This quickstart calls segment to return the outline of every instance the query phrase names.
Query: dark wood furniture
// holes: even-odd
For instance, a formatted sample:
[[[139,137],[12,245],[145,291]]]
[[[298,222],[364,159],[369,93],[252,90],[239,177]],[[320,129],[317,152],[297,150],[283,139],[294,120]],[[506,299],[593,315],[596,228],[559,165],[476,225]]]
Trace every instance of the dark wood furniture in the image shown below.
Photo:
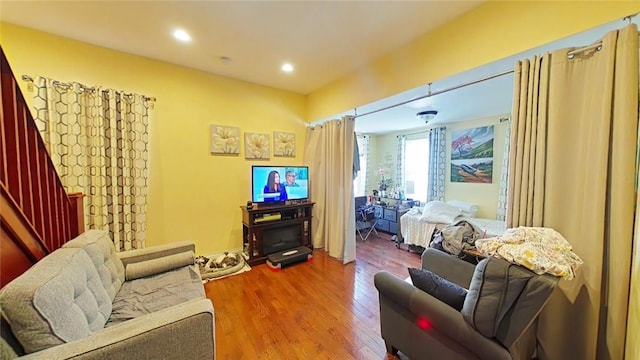
[[[311,238],[311,223],[313,202],[304,202],[300,203],[281,205],[272,205],[254,204],[252,209],[248,209],[247,206],[241,206],[242,214],[243,238],[243,250],[250,266],[265,263],[268,252],[265,253],[265,234],[287,228],[292,230],[295,234],[299,232],[299,243],[295,246],[306,246],[313,250]]]
[[[0,126],[0,288],[17,277],[46,255],[62,246],[66,242],[84,231],[83,194],[67,194],[58,176],[27,105],[4,53],[0,47],[1,71]]]

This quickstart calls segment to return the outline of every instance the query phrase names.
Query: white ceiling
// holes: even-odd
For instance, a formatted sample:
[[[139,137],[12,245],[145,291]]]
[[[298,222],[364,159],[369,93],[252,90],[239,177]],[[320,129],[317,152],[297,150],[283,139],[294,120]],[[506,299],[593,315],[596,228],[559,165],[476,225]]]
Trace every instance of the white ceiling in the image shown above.
[[[0,20],[117,50],[268,86],[306,94],[342,77],[372,60],[405,44],[481,4],[483,0],[447,1],[262,1],[0,1]],[[177,27],[184,28],[194,40],[188,44],[176,42],[170,34]],[[283,62],[290,62],[296,67],[293,75],[279,71]],[[219,59],[223,56],[230,58],[231,62],[226,64]]]
[[[481,4],[483,0],[473,1],[176,1],[115,1],[0,1],[0,20],[128,53],[139,55],[254,83],[306,94],[348,74],[357,68],[403,45]],[[446,92],[357,118],[356,131],[360,133],[385,133],[425,128],[424,121],[415,117],[416,112],[426,109],[436,109],[439,113],[428,126],[506,114],[511,111],[513,75],[509,74],[451,91],[445,90],[512,69],[516,60],[562,47],[586,45],[598,39],[607,31],[625,26],[626,22],[618,21],[433,83],[430,88],[433,93]],[[355,113],[362,114],[425,96],[430,87],[426,85],[370,104],[358,106]],[[170,36],[176,27],[187,29],[194,41],[188,44],[179,43]],[[293,74],[285,74],[278,69],[285,60],[297,67]],[[329,118],[355,114],[353,108]],[[220,60],[221,55],[233,60],[227,64]]]

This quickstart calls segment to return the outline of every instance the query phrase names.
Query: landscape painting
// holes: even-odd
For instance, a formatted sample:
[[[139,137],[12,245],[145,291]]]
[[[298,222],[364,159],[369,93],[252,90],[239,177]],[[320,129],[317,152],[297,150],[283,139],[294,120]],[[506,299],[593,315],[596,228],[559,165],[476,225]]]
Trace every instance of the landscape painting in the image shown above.
[[[494,126],[487,126],[468,129],[453,132],[452,136],[451,153],[451,182],[480,183],[492,183],[493,163]]]

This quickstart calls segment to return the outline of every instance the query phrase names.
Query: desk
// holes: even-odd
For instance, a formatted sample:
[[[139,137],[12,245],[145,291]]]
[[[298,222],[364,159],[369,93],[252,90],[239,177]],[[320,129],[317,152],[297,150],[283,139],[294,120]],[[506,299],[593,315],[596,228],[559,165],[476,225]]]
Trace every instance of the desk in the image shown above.
[[[397,235],[399,232],[400,217],[410,209],[408,208],[404,209],[400,209],[396,206],[392,206],[374,205],[375,215],[377,220],[376,225],[376,229],[384,231],[393,235]]]

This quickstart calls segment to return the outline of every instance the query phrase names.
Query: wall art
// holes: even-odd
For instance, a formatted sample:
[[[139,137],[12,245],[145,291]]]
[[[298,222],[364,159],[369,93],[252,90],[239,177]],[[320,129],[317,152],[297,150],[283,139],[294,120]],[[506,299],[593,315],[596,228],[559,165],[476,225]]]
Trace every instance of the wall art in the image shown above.
[[[240,153],[240,128],[220,125],[210,125],[210,150],[212,154],[217,154],[236,155]]]
[[[452,132],[451,155],[451,182],[484,183],[492,183],[493,161],[494,125],[456,131]]]
[[[278,132],[274,132],[274,156],[287,157],[295,157],[296,144],[295,143],[295,133]]]
[[[245,133],[245,158],[250,159],[270,159],[270,140],[268,134],[252,133]]]

